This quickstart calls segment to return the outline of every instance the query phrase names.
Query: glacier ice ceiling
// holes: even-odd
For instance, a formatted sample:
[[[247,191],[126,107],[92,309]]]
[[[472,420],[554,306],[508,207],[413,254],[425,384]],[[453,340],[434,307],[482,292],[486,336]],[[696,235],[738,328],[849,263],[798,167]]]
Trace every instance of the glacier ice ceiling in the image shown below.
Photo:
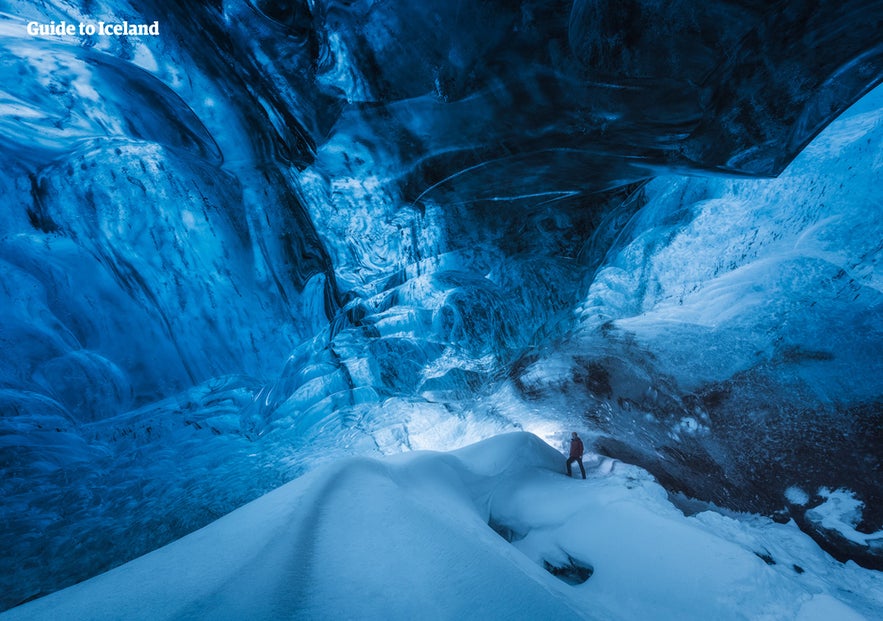
[[[585,430],[595,450],[648,468],[685,507],[695,501],[794,520],[835,558],[883,569],[883,541],[860,536],[883,527],[883,191],[883,37],[883,2],[616,1],[450,3],[441,1],[33,2],[0,0],[0,471],[1,610],[72,583],[177,538],[314,466],[344,454],[440,448],[507,429],[550,424]],[[160,22],[161,36],[30,37],[24,27],[28,21]],[[862,502],[851,539],[813,519],[812,508],[834,491]]]

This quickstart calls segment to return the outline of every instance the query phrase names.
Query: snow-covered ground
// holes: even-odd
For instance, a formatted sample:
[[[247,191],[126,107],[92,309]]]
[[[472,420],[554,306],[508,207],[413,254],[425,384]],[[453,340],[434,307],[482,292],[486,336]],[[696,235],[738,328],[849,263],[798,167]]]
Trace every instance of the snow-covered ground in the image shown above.
[[[883,574],[834,561],[794,526],[752,516],[731,517],[710,511],[687,517],[670,503],[663,489],[643,469],[587,454],[588,480],[564,476],[564,455],[529,432],[501,435],[450,453],[419,451],[377,459],[352,458],[322,467],[266,495],[186,537],[102,575],[0,615],[3,621],[22,619],[542,619],[744,619],[841,621],[883,618]]]

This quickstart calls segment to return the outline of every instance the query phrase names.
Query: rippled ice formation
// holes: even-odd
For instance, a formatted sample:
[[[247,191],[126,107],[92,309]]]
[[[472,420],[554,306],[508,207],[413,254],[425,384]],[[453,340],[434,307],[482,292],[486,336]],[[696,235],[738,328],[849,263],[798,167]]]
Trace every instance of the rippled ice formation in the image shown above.
[[[643,466],[688,510],[697,501],[794,521],[835,557],[881,568],[878,532],[883,522],[880,473],[881,373],[881,111],[878,2],[824,3],[808,12],[802,3],[685,2],[674,13],[655,2],[642,2],[640,19],[612,3],[299,3],[0,3],[0,198],[0,557],[5,568],[0,605],[7,607],[98,573],[191,531],[298,475],[343,456],[452,448],[519,427],[546,437],[580,428],[597,452]],[[153,20],[161,16],[161,36],[39,40],[22,35],[27,20]],[[851,499],[848,515],[831,511],[835,500]]]

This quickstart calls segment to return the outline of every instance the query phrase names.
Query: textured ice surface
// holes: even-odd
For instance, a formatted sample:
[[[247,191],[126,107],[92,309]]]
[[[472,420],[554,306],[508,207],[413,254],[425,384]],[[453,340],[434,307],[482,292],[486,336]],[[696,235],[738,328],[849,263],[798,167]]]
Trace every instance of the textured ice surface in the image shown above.
[[[880,566],[879,553],[804,519],[823,499],[789,503],[786,489],[850,489],[865,506],[856,533],[876,532],[883,523],[880,473],[881,363],[880,93],[873,92],[848,117],[818,132],[881,80],[880,2],[556,2],[488,3],[410,2],[34,2],[0,2],[0,161],[0,565],[13,568],[0,583],[0,605],[6,607],[94,574],[191,531],[300,473],[338,457],[455,446],[517,427],[540,432],[585,425],[600,452],[646,465],[668,489],[734,509],[793,519],[840,558]],[[36,39],[24,35],[26,21],[161,21],[161,36]],[[726,175],[780,175],[777,179],[730,178]]]

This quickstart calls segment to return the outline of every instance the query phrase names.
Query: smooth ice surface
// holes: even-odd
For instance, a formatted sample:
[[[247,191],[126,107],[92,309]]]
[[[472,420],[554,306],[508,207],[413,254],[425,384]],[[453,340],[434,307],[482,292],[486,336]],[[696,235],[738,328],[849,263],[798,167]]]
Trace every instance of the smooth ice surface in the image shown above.
[[[883,580],[880,573],[834,562],[792,524],[779,525],[762,518],[737,519],[707,512],[687,518],[668,502],[664,490],[642,469],[590,455],[587,481],[563,475],[564,456],[532,434],[516,433],[499,436],[450,453],[416,452],[380,459],[353,458],[327,465],[272,492],[184,538],[103,575],[0,615],[3,620],[56,618],[105,619],[238,619],[321,618],[408,619],[518,618],[649,619],[833,619],[875,619],[883,610]],[[544,569],[544,565],[590,567],[592,574],[583,584],[568,584]]]

